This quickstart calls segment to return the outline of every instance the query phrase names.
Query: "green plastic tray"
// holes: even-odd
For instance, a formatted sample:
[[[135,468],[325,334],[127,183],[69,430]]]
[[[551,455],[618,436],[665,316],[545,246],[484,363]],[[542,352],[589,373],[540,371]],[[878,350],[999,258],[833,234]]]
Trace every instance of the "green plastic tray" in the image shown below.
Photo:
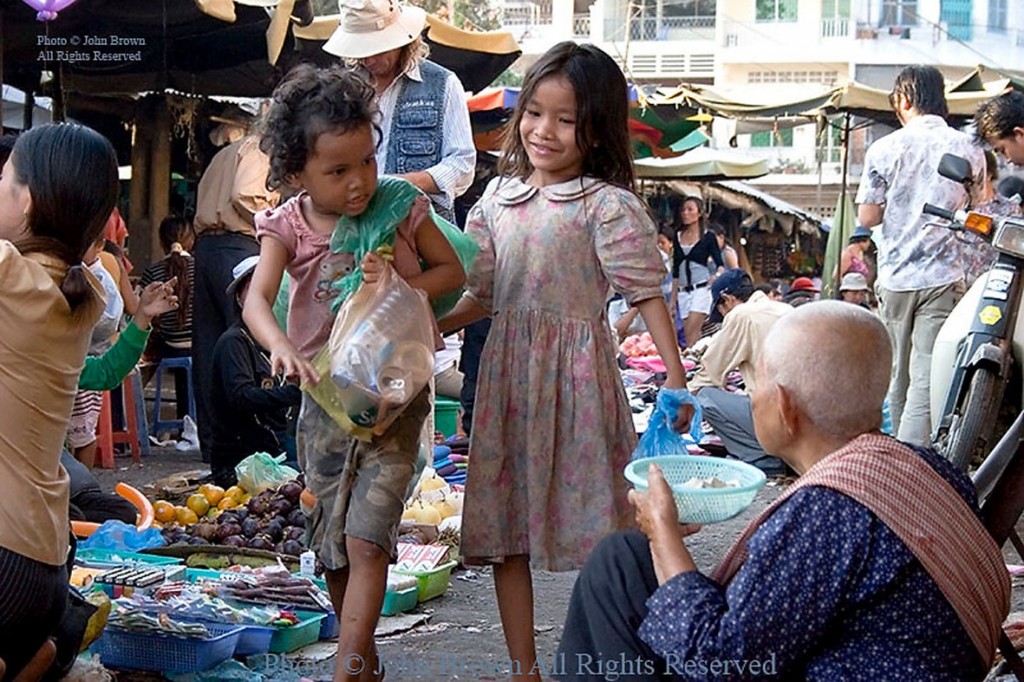
[[[321,622],[327,617],[327,613],[322,613],[306,611],[296,611],[295,615],[300,619],[298,623],[289,627],[277,627],[271,640],[269,648],[269,653],[289,653],[309,644],[318,641],[321,627]]]
[[[414,587],[410,587],[405,590],[393,592],[391,591],[386,592],[381,611],[381,615],[386,616],[390,616],[409,611],[415,608],[418,602],[418,586]]]
[[[442,595],[446,592],[449,586],[449,580],[452,569],[458,564],[454,561],[450,561],[430,571],[414,572],[395,569],[396,573],[417,577],[418,601],[421,603]]]
[[[82,549],[75,552],[75,560],[79,563],[91,565],[114,566],[134,563],[139,564],[146,564],[155,566],[174,565],[182,565],[182,560],[177,558],[125,551],[119,551],[99,549]]]

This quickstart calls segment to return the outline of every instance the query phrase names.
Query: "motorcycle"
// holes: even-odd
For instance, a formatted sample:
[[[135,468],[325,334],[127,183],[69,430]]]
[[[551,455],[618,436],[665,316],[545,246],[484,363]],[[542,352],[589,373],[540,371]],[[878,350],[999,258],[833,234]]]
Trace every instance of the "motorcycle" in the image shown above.
[[[950,221],[948,228],[956,232],[970,232],[989,242],[998,252],[998,259],[988,272],[977,280],[957,305],[942,326],[933,349],[931,369],[931,412],[935,423],[932,439],[934,448],[964,471],[976,455],[984,457],[994,442],[993,431],[1006,385],[1010,377],[1014,360],[1024,357],[1024,317],[1018,313],[1022,302],[1022,272],[1024,268],[1024,218],[995,218],[968,209],[952,210],[926,204],[922,212]],[[938,171],[943,177],[962,183],[970,191],[971,168],[967,160],[947,153],[940,161]]]

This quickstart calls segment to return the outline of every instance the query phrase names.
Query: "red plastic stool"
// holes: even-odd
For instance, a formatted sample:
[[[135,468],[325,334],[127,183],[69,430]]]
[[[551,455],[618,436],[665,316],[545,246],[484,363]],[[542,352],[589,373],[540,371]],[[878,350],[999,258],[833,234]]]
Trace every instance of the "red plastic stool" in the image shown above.
[[[130,448],[133,461],[140,461],[145,444],[140,439],[135,381],[137,370],[133,370],[123,382],[121,386],[126,426],[125,430],[114,430],[112,426],[111,391],[103,392],[101,410],[97,430],[97,461],[102,468],[114,468],[114,447],[118,444],[127,444]],[[143,434],[148,431],[143,424]],[[143,411],[141,419],[146,419]]]

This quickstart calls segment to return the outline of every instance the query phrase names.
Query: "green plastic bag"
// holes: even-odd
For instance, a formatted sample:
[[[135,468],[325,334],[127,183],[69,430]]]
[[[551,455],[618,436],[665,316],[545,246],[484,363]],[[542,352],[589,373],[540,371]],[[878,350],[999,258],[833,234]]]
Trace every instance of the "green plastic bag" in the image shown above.
[[[256,495],[268,489],[276,489],[281,485],[298,477],[299,472],[288,466],[281,464],[288,455],[284,454],[274,457],[264,452],[258,452],[244,459],[236,466],[235,470],[239,485],[247,492],[252,495]]]
[[[471,237],[447,220],[437,215],[432,208],[431,215],[440,230],[450,243],[467,275],[480,248]],[[435,318],[439,319],[452,310],[463,294],[463,288],[436,298],[430,302]]]

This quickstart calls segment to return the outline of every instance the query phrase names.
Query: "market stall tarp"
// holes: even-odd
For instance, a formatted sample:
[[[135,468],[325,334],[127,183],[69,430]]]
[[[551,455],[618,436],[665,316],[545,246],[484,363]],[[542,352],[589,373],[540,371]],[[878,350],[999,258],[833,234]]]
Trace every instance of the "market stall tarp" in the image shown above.
[[[736,180],[721,180],[699,185],[691,181],[675,180],[666,183],[671,190],[683,194],[702,194],[708,201],[718,203],[728,208],[743,211],[746,215],[740,226],[746,228],[755,228],[765,232],[774,232],[777,224],[786,236],[793,234],[794,230],[807,234],[818,236],[823,236],[822,219],[818,216],[776,197],[768,192],[747,183]]]
[[[767,95],[766,89],[760,86],[744,86],[737,88],[681,87],[670,90],[660,90],[657,94],[658,101],[683,103],[732,118],[758,118],[847,113],[871,118],[892,117],[892,108],[888,99],[889,91],[870,87],[855,81],[834,87],[818,86],[795,86],[787,88],[785,97]],[[1010,87],[1012,82],[1006,77],[986,82],[978,81],[976,89],[964,89],[961,82],[951,84],[946,94],[951,116],[972,117],[980,104]]]
[[[320,17],[304,28],[290,22],[290,11],[273,12],[273,2],[216,0],[160,2],[126,2],[122,0],[81,0],[62,10],[56,20],[37,23],[34,10],[19,0],[0,0],[0,47],[3,51],[3,81],[27,91],[38,91],[42,71],[56,72],[67,91],[98,94],[130,94],[170,89],[198,95],[268,96],[287,68],[299,61],[327,64],[339,61],[320,47],[338,24],[338,15]],[[431,48],[432,59],[455,72],[468,90],[481,90],[518,57],[521,50],[508,32],[472,33],[429,17],[425,40]],[[301,4],[295,0],[281,0],[281,10],[296,10]]]
[[[644,158],[635,161],[637,177],[643,179],[653,178],[669,179],[710,180],[728,178],[755,178],[768,174],[770,170],[768,160],[751,156],[729,149],[715,149],[704,147],[699,147],[673,158]]]

